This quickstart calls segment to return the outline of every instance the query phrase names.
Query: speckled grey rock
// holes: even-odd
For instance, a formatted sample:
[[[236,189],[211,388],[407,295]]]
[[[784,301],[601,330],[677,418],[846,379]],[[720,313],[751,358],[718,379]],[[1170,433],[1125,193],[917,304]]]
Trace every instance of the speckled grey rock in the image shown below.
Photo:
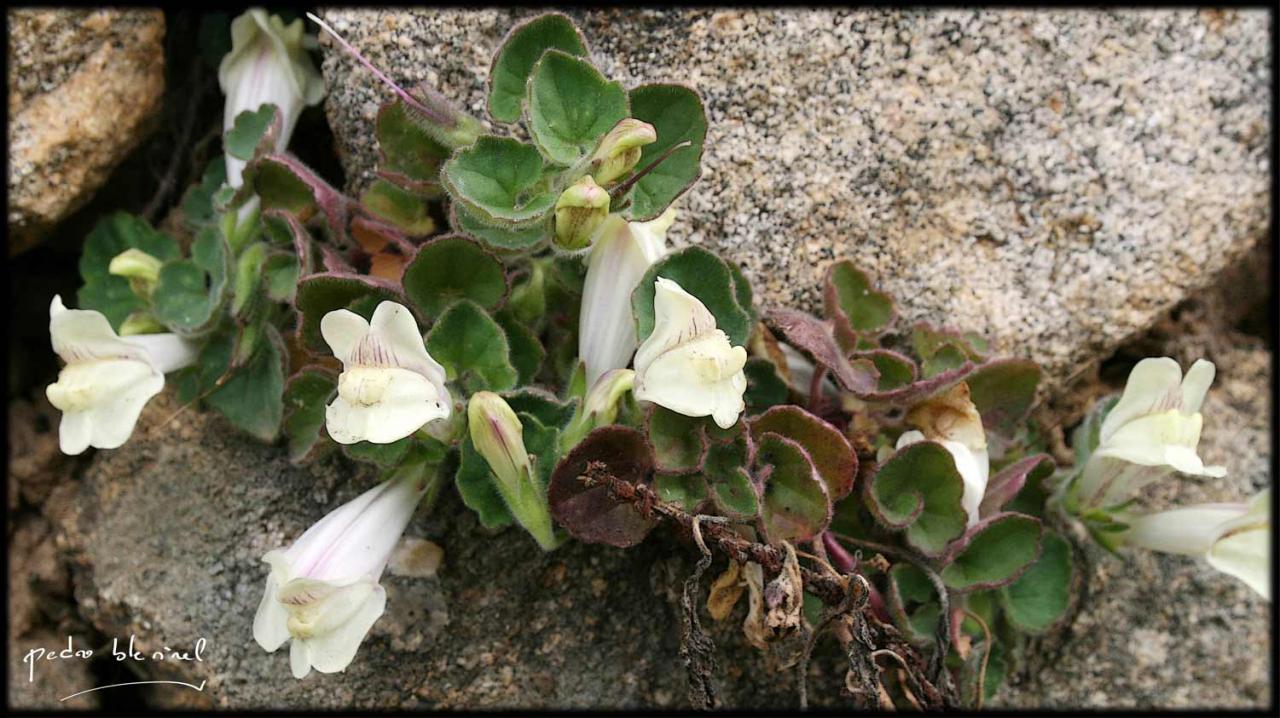
[[[11,255],[33,245],[59,221],[87,202],[117,164],[144,138],[164,90],[164,15],[159,9],[70,9],[36,8],[9,10],[8,79],[9,144],[8,205],[9,250]]]
[[[791,10],[643,10],[573,11],[603,72],[627,85],[674,80],[690,83],[704,95],[711,121],[702,180],[679,204],[684,214],[672,231],[674,242],[704,245],[743,265],[765,302],[815,307],[821,272],[834,257],[853,257],[898,298],[904,319],[940,321],[988,335],[1001,351],[1039,360],[1055,387],[1082,363],[1099,359],[1196,289],[1264,234],[1268,225],[1268,114],[1270,103],[1268,16],[1262,11],[988,11],[867,12]],[[481,117],[491,53],[505,32],[532,10],[343,10],[320,13],[350,42],[400,83],[426,80]],[[352,185],[367,183],[375,159],[372,119],[389,92],[333,44],[323,42],[328,115]]]

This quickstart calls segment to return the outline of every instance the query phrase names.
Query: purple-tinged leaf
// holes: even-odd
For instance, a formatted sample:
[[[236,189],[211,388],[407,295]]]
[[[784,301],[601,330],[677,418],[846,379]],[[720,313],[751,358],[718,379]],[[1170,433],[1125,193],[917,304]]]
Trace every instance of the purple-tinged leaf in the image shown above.
[[[907,542],[931,557],[941,554],[949,543],[964,533],[968,518],[961,502],[964,484],[951,455],[940,443],[921,441],[904,447],[878,467],[871,480],[864,483],[867,505],[880,524],[891,529],[905,529]]]
[[[918,370],[916,364],[907,356],[895,351],[887,349],[873,349],[852,353],[851,359],[865,359],[871,361],[879,373],[879,378],[876,388],[876,392],[889,392],[909,385],[918,379]]]
[[[836,341],[831,323],[820,320],[802,312],[784,309],[775,309],[768,312],[765,317],[766,324],[781,335],[790,344],[810,355],[815,363],[826,367],[842,389],[859,395],[875,392],[879,379],[879,372],[870,360],[860,359],[851,362]]]
[[[301,220],[305,222],[316,208],[322,213],[329,230],[329,236],[342,246],[348,244],[347,229],[351,200],[326,182],[307,166],[291,155],[285,154],[276,154],[258,158],[247,171],[253,171],[255,190],[262,199],[262,209],[278,209],[293,213]]]
[[[858,398],[870,403],[903,406],[909,406],[948,389],[963,381],[975,370],[973,363],[967,362],[963,365],[928,378],[919,380],[890,391],[855,392]]]
[[[875,336],[883,332],[893,320],[895,312],[892,300],[888,295],[874,290],[870,277],[847,259],[831,265],[828,269],[825,282],[824,301],[827,316],[834,322],[836,335],[844,349],[849,350],[854,348],[860,335]]]
[[[702,418],[689,417],[653,404],[646,413],[646,428],[649,440],[652,444],[656,469],[668,473],[686,473],[700,469],[708,449],[707,424]]]
[[[843,434],[833,426],[794,404],[774,407],[748,422],[752,436],[758,442],[766,432],[772,432],[797,442],[804,448],[818,473],[826,485],[830,497],[834,501],[844,497],[852,490],[858,467],[856,454]]]
[[[366,296],[408,305],[408,301],[401,293],[397,285],[372,277],[353,274],[320,273],[310,275],[299,282],[296,304],[300,315],[299,335],[304,344],[312,350],[327,354],[329,349],[321,336],[319,326],[324,315],[331,311],[345,308],[356,300]]]
[[[312,273],[313,266],[313,239],[302,223],[294,216],[287,212],[279,210],[265,210],[263,216],[269,227],[274,224],[283,233],[287,235],[299,260],[301,277]]]
[[[575,538],[586,543],[600,543],[625,548],[639,543],[653,527],[654,521],[644,518],[632,504],[614,499],[605,485],[589,487],[580,479],[592,464],[602,466],[607,475],[632,484],[648,484],[653,470],[653,457],[643,434],[632,428],[620,425],[608,425],[593,430],[560,461],[552,474],[548,491],[548,499],[552,516]]]
[[[1038,481],[1053,472],[1057,466],[1051,457],[1044,453],[1021,459],[1006,467],[989,480],[979,510],[979,516],[984,518],[997,513],[1008,503],[1014,499],[1025,485],[1029,476]]]
[[[1002,359],[988,362],[978,367],[966,380],[970,388],[970,396],[982,418],[985,427],[1008,436],[1014,434],[1025,419],[1034,401],[1037,387],[1041,378],[1041,371],[1038,365],[1027,359]]]
[[[827,492],[826,485],[819,476],[808,454],[800,443],[772,432],[761,435],[756,459],[757,477],[763,486],[760,526],[771,543],[782,541],[805,541],[821,534],[831,522],[832,504]]]

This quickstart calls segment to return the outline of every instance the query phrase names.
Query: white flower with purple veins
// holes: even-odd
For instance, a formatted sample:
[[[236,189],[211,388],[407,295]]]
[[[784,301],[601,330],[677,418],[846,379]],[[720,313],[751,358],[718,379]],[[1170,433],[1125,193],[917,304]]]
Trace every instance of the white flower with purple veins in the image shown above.
[[[581,304],[579,334],[579,357],[585,366],[586,386],[592,386],[608,370],[626,368],[638,344],[631,308],[631,295],[646,271],[668,252],[664,236],[676,217],[675,210],[670,208],[653,221],[628,223],[618,215],[609,215],[599,228],[590,251]]]
[[[1262,491],[1247,503],[1202,504],[1160,512],[1128,519],[1128,528],[1120,537],[1125,544],[1162,552],[1202,557],[1215,569],[1239,579],[1264,598],[1270,601],[1270,489]]]
[[[395,546],[427,489],[427,482],[417,477],[393,479],[377,486],[331,512],[307,530],[288,548],[269,551],[262,560],[271,566],[265,590],[254,620],[253,635],[256,642],[269,653],[291,640],[290,663],[294,678],[304,678],[313,668],[325,674],[343,670],[350,664],[366,634],[385,610],[386,594],[378,582]]]
[[[656,280],[654,306],[655,324],[652,332],[636,352],[634,394],[637,400],[649,401],[686,416],[694,417],[711,416],[718,426],[726,429],[734,425],[745,407],[743,396],[747,385],[744,369],[747,356],[745,348],[731,345],[725,332],[717,328],[715,318],[700,301],[672,280],[658,276]]]
[[[385,300],[376,307],[371,322],[346,309],[329,312],[323,317],[320,328],[323,337],[345,368],[338,378],[337,396],[326,408],[326,429],[337,443],[348,444],[362,441],[386,445],[409,436],[430,422],[450,417],[452,400],[445,384],[445,369],[428,354],[416,322],[407,307]]]
[[[1127,499],[1147,485],[1175,471],[1191,475],[1221,477],[1225,475],[1225,467],[1205,465],[1196,453],[1203,423],[1200,407],[1215,375],[1215,365],[1205,360],[1196,361],[1184,378],[1177,362],[1168,357],[1143,359],[1133,369],[1120,399],[1105,417],[1100,429],[1098,446],[1085,465],[1077,488],[1077,501],[1082,508],[1113,506]]]
[[[279,16],[270,15],[260,8],[252,8],[234,19],[231,24],[232,49],[220,62],[218,77],[226,102],[224,108],[224,131],[232,129],[238,114],[247,111],[256,111],[265,103],[274,104],[280,113],[282,122],[280,134],[276,139],[275,150],[279,153],[286,148],[302,108],[319,102],[325,93],[323,81],[303,46],[312,38],[304,38],[304,22],[299,18],[286,27]],[[240,188],[245,161],[226,154],[226,180],[232,188]]]
[[[47,387],[46,394],[51,404],[63,413],[59,432],[60,448],[66,454],[79,454],[89,447],[112,449],[123,445],[131,435],[144,405],[164,387],[164,374],[193,364],[199,354],[194,344],[174,334],[150,334],[119,337],[104,315],[97,311],[67,309],[58,295],[50,304],[50,332],[53,349],[66,364],[55,382]]]

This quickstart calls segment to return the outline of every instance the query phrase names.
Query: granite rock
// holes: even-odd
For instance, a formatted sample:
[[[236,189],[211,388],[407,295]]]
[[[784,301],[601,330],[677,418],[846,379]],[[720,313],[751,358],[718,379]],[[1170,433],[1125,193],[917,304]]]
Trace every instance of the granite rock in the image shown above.
[[[88,201],[118,163],[145,137],[159,108],[164,87],[164,14],[158,9],[74,9],[32,8],[8,10],[9,142],[8,210],[9,250],[11,256],[37,243],[54,225]]]
[[[671,233],[674,242],[704,245],[743,265],[765,303],[815,309],[821,273],[832,259],[850,257],[872,272],[896,298],[906,321],[930,320],[984,333],[1006,354],[1029,356],[1044,365],[1052,390],[1085,364],[1096,361],[1198,289],[1266,233],[1269,217],[1268,118],[1270,94],[1268,19],[1265,11],[886,11],[730,10],[572,10],[603,72],[627,85],[682,80],[703,94],[711,121],[702,180],[679,204],[684,214]],[[490,57],[505,31],[533,10],[329,10],[321,14],[345,38],[404,87],[425,80],[482,118]],[[353,189],[369,182],[376,155],[372,126],[378,106],[392,94],[332,42],[323,40],[328,116]]]

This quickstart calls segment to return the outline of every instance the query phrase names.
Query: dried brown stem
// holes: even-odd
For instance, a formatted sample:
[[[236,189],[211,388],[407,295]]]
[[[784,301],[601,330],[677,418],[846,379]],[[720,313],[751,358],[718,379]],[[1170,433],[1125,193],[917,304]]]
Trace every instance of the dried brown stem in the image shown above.
[[[692,531],[692,524],[697,517],[675,504],[662,501],[650,487],[636,484],[612,476],[602,462],[591,462],[580,479],[588,486],[606,486],[613,499],[633,504],[645,519],[659,518],[675,522]],[[724,523],[703,523],[701,533],[706,542],[739,563],[755,562],[760,565],[768,576],[776,576],[782,569],[785,552],[774,547],[749,541],[736,534]],[[802,566],[800,570],[805,589],[828,605],[839,605],[844,602],[849,592],[849,579],[843,576],[822,574]]]

